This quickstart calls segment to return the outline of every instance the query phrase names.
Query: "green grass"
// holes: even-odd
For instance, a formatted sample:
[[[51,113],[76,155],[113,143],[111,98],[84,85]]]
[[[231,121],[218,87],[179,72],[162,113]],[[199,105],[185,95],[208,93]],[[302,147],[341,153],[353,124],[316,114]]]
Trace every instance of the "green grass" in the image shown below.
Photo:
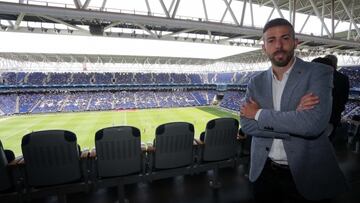
[[[23,115],[10,117],[0,118],[0,137],[5,149],[12,149],[16,155],[21,155],[21,140],[24,135],[30,132],[34,131],[56,129],[63,129],[73,131],[77,136],[78,142],[82,148],[92,148],[94,145],[94,135],[99,129],[112,126],[127,125],[134,126],[140,129],[141,133],[141,138],[143,142],[152,142],[154,137],[156,127],[163,123],[181,121],[192,123],[195,127],[195,137],[199,137],[200,133],[204,131],[206,123],[212,119],[220,117],[232,117],[238,119],[238,116],[212,107],[191,107],[187,108],[174,108],[152,109],[121,111],[92,112],[70,113],[63,113]]]

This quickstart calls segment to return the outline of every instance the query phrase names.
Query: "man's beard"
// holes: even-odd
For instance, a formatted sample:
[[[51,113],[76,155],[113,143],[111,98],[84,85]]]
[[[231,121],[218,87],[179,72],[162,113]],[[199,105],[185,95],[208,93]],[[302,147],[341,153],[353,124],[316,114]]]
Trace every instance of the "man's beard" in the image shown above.
[[[271,55],[269,57],[272,64],[278,67],[283,67],[287,65],[288,65],[288,64],[291,60],[294,55],[294,49],[290,50],[292,51],[287,52],[283,50],[280,50],[275,52]],[[280,53],[284,54],[284,59],[280,60],[276,60],[275,56]]]

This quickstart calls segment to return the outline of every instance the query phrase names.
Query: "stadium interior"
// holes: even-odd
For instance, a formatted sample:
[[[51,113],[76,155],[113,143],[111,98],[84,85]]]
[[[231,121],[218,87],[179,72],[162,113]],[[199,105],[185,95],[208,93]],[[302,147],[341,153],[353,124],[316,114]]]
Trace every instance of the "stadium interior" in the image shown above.
[[[360,198],[360,34],[360,3],[354,0],[268,0],[143,0],[125,1],[121,6],[116,0],[0,0],[0,74],[0,202],[220,202],[254,202],[248,177],[249,159],[249,139],[238,137],[239,123],[239,108],[243,103],[248,82],[255,75],[269,67],[268,59],[262,52],[262,27],[268,20],[279,17],[286,18],[294,25],[299,44],[295,54],[306,61],[329,54],[338,56],[339,71],[350,78],[350,97],[342,116],[342,126],[338,128],[334,146],[339,164],[351,186],[351,190],[331,201],[357,203]],[[40,122],[28,116],[43,116],[88,112],[116,112],[120,118],[138,110],[183,108],[208,107],[227,116],[219,116],[205,120],[189,113],[193,120],[169,120],[146,130],[135,124],[130,126],[127,120],[98,129],[86,138],[91,140],[92,146],[80,146],[82,138],[71,129],[36,128]],[[104,39],[139,40],[153,41],[156,45],[143,45],[140,49],[150,51],[146,53],[136,53],[125,49],[131,45],[122,46],[126,52],[117,54],[112,52],[112,44],[95,45],[95,41]],[[67,44],[64,36],[90,38],[85,48],[74,42],[75,52],[68,43],[64,51],[60,49],[62,43]],[[173,47],[161,54],[154,46],[166,42],[175,43]],[[209,46],[208,51],[188,48],[184,51],[177,42],[192,46]],[[70,120],[79,128],[91,128],[83,121]],[[206,139],[202,141],[197,130],[200,120]],[[30,45],[32,38],[20,40],[19,34],[34,36],[35,45]],[[26,118],[31,127],[26,126],[17,118]],[[228,53],[220,53],[222,48],[233,49]],[[153,135],[145,140],[144,133]],[[51,41],[45,40],[47,35],[51,36]],[[173,53],[174,49],[185,53]],[[6,122],[12,122],[11,129]],[[92,49],[99,51],[93,54]],[[32,50],[28,47],[40,48]]]

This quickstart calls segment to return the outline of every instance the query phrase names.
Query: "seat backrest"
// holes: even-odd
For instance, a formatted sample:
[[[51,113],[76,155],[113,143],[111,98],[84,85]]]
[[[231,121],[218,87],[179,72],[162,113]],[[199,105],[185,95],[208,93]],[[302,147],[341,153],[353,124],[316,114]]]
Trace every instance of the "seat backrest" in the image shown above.
[[[157,127],[156,131],[155,140],[155,161],[154,166],[158,169],[163,169],[174,168],[188,165],[192,164],[193,156],[194,127],[191,123],[183,122],[175,122],[163,124]]]
[[[97,158],[97,163],[98,175],[101,177],[109,177],[120,176],[135,173],[141,171],[142,162],[141,149],[141,141],[140,130],[137,128],[129,126],[119,126],[115,127],[111,127],[102,129],[96,132],[95,139],[96,154]]]
[[[10,176],[8,172],[7,166],[8,162],[6,156],[4,152],[3,146],[0,140],[0,191],[3,191],[9,189],[12,185],[10,180]]]
[[[47,186],[65,183],[81,179],[79,155],[76,136],[73,132],[62,130],[47,130],[43,131],[32,132],[26,135],[22,139],[22,151],[25,163],[27,182],[30,186]]]
[[[203,161],[215,161],[227,159],[235,156],[237,143],[236,139],[239,127],[239,123],[236,119],[232,118],[218,118],[209,121],[206,126],[205,135],[203,157]]]

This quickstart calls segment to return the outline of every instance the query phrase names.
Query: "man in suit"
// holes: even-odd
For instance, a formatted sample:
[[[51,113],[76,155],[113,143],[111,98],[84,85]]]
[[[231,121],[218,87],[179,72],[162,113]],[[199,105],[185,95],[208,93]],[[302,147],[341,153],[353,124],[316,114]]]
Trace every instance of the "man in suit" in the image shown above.
[[[327,127],[331,112],[332,69],[322,64],[306,62],[294,56],[294,51],[297,45],[297,41],[293,27],[287,20],[279,18],[270,21],[263,27],[263,50],[271,62],[271,68],[259,74],[251,79],[248,85],[246,96],[246,103],[241,107],[240,114],[241,127],[245,134],[252,136],[251,157],[249,180],[254,182],[254,197],[257,202],[273,201],[277,202],[288,201],[292,202],[321,201],[326,201],[347,189],[347,184],[337,162],[333,148],[327,137],[323,132]]]
[[[329,59],[334,70],[333,75],[333,87],[332,94],[333,98],[332,107],[332,111],[330,119],[330,123],[332,124],[333,130],[330,136],[330,138],[332,141],[335,137],[336,128],[340,125],[341,119],[341,114],[345,109],[345,104],[347,103],[349,95],[349,78],[345,75],[337,71],[337,57],[334,55],[327,55],[323,58],[325,58]]]

